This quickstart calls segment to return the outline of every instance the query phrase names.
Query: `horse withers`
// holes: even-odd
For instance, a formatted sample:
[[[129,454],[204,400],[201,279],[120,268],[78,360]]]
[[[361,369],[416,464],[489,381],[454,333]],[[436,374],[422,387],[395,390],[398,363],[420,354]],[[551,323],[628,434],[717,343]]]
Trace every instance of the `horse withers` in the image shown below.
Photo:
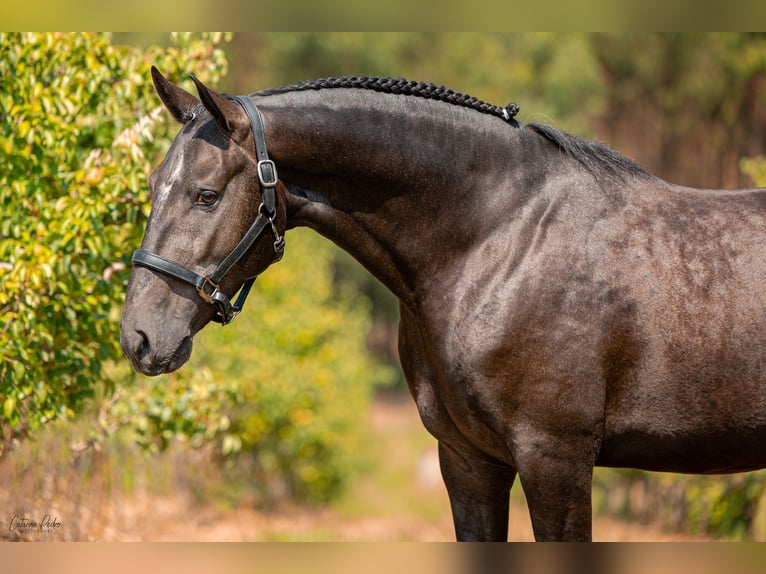
[[[332,78],[258,92],[244,99],[221,95],[195,79],[198,96],[185,91],[152,70],[159,97],[182,128],[164,160],[150,177],[153,208],[128,286],[121,327],[121,346],[137,370],[151,376],[179,368],[189,358],[193,335],[212,320],[226,323],[235,315],[228,299],[280,257],[279,240],[287,229],[307,225],[349,252],[399,298],[401,314],[399,345],[403,370],[425,427],[438,439],[440,462],[459,540],[507,540],[509,490],[519,474],[537,540],[590,540],[593,466],[619,466],[689,473],[729,473],[766,467],[766,190],[713,191],[684,188],[663,181],[607,147],[537,123],[518,124],[515,106],[501,108],[431,84],[381,78]]]

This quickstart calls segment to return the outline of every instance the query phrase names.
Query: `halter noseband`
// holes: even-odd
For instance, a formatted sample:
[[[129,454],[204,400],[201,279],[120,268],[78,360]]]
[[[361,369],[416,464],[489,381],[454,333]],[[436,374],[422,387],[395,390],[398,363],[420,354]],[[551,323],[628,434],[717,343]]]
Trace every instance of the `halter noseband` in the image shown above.
[[[275,189],[278,179],[276,168],[272,160],[268,157],[262,120],[259,112],[249,97],[239,96],[231,97],[242,106],[248,116],[255,144],[258,180],[262,198],[262,202],[258,210],[258,216],[240,241],[210,275],[202,276],[177,263],[143,249],[136,249],[132,257],[132,263],[171,276],[194,286],[202,299],[216,307],[216,314],[212,320],[226,326],[240,313],[256,277],[249,279],[244,283],[234,304],[219,289],[220,282],[230,270],[250,249],[256,241],[265,231],[270,230],[274,239],[273,245],[276,256],[275,262],[282,258],[285,243],[283,235],[279,232],[274,221],[276,214],[276,196]]]

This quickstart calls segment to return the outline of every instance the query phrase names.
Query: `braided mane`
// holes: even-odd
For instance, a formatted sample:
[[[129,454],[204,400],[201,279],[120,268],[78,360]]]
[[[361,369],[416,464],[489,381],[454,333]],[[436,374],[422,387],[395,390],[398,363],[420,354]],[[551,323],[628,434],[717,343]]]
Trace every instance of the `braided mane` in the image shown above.
[[[388,78],[359,76],[325,78],[305,81],[283,87],[264,89],[251,95],[266,96],[291,92],[340,88],[362,88],[384,93],[406,95],[436,100],[473,109],[480,112],[498,117],[515,127],[520,127],[515,119],[520,107],[515,103],[510,103],[505,107],[496,106],[469,95],[454,91],[448,88],[431,83],[407,80],[403,78]],[[603,144],[577,137],[545,124],[529,123],[523,125],[551,142],[563,152],[577,160],[583,167],[596,177],[603,176],[620,179],[625,175],[637,177],[653,177],[640,166]]]
[[[470,108],[486,114],[497,116],[513,125],[517,125],[514,119],[519,110],[519,106],[513,102],[504,108],[490,104],[472,96],[458,92],[432,83],[413,81],[402,78],[360,77],[352,76],[348,77],[327,78],[305,81],[278,88],[271,88],[257,92],[253,95],[265,96],[290,92],[338,88],[361,88],[385,93],[407,95],[442,101],[451,104]]]

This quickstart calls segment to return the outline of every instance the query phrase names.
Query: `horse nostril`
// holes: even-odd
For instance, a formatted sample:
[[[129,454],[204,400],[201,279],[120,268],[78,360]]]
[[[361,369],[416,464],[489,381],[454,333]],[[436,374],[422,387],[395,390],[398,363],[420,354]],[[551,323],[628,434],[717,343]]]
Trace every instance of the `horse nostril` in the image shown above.
[[[136,355],[139,360],[144,359],[148,355],[150,351],[150,347],[149,340],[147,336],[143,331],[137,330],[136,332],[140,338],[140,342],[136,349]]]

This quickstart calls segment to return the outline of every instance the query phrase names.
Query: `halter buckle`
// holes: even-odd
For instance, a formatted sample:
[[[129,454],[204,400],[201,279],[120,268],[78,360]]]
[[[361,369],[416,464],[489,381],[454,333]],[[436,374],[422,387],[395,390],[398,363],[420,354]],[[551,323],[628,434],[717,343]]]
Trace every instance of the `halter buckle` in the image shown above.
[[[197,292],[204,301],[211,304],[215,304],[215,296],[219,291],[219,285],[215,283],[208,277],[204,277],[204,282],[200,285],[196,287]],[[212,287],[212,290],[208,293],[205,289],[208,285]]]
[[[276,186],[278,179],[276,167],[273,161],[268,159],[258,161],[257,166],[257,170],[259,181],[262,187],[269,188]]]

